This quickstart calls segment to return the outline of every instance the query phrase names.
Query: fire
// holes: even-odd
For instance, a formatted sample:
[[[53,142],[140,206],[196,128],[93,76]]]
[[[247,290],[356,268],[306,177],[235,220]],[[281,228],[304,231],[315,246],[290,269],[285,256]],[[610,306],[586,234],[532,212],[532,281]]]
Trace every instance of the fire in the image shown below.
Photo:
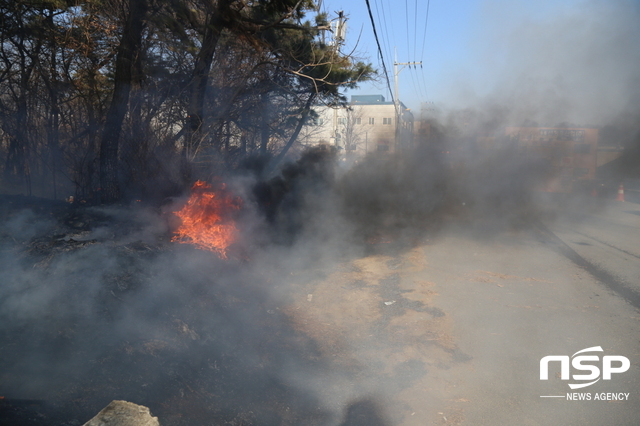
[[[213,251],[223,258],[227,258],[227,249],[235,241],[237,234],[237,229],[231,213],[241,207],[240,199],[231,195],[223,186],[217,191],[211,190],[211,185],[203,181],[196,181],[192,188],[192,193],[186,205],[175,214],[182,222],[171,241],[175,242],[192,244],[202,249]]]

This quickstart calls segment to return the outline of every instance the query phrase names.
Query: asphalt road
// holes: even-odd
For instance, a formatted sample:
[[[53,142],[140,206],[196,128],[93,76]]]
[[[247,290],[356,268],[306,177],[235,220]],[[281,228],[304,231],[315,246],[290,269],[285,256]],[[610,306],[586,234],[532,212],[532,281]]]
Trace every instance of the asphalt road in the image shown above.
[[[449,403],[442,413],[460,411],[464,416],[464,424],[479,425],[517,424],[522,425],[634,425],[640,423],[640,371],[638,367],[640,348],[637,336],[640,329],[639,311],[584,269],[559,253],[554,242],[549,242],[544,236],[537,241],[529,235],[506,235],[491,241],[471,241],[463,237],[449,237],[427,252],[438,267],[441,284],[436,304],[453,319],[454,327],[452,334],[459,348],[471,357],[469,362],[453,366],[446,376],[448,381],[454,384],[445,400]],[[569,401],[565,396],[572,391],[567,384],[578,382],[561,380],[559,366],[554,367],[547,382],[539,379],[540,360],[547,355],[572,355],[579,350],[600,345],[604,351],[595,355],[623,355],[630,359],[632,367],[625,373],[577,391],[586,393],[617,392],[629,393],[629,400],[624,402],[588,401]]]
[[[548,228],[581,257],[599,269],[609,274],[623,286],[634,292],[640,294],[640,204],[607,200],[588,200],[584,204],[578,201],[566,205],[557,215],[554,220],[547,221]]]

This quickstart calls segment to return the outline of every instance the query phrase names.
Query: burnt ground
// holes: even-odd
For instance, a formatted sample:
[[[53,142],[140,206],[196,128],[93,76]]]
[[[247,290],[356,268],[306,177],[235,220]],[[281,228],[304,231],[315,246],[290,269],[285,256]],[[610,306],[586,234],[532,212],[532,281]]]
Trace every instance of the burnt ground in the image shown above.
[[[116,220],[107,213],[9,196],[3,206],[2,262],[4,267],[0,359],[0,424],[81,425],[113,399],[125,399],[149,406],[154,414],[162,419],[162,424],[321,424],[330,415],[308,394],[277,379],[283,363],[290,358],[303,369],[318,370],[326,368],[312,340],[291,330],[286,317],[271,309],[260,287],[265,278],[241,271],[242,263],[221,260],[212,254],[181,245],[169,244],[163,236],[123,238],[136,232],[136,221]],[[100,231],[107,222],[116,224]],[[193,271],[184,266],[192,261]]]
[[[3,197],[0,242],[3,273],[0,308],[0,425],[81,425],[112,400],[121,399],[148,406],[164,425],[321,425],[328,424],[361,425],[390,424],[380,408],[379,380],[393,379],[396,391],[407,388],[424,370],[422,363],[411,359],[379,375],[357,357],[334,353],[342,345],[314,327],[308,328],[294,307],[297,294],[286,290],[293,283],[298,290],[313,287],[318,279],[332,279],[326,268],[312,263],[294,266],[278,260],[261,265],[243,255],[224,260],[211,253],[171,242],[162,216],[139,209],[133,214],[116,209],[96,209],[22,197]],[[396,275],[371,277],[375,285],[389,281],[388,289],[368,296],[397,299],[382,316],[369,312],[377,334],[384,335],[395,317],[408,308],[437,319],[443,313],[403,296]],[[350,293],[366,266],[337,263],[333,266],[356,268],[340,282]],[[400,264],[389,257],[382,266],[396,270]],[[383,251],[400,249],[383,246]]]
[[[427,367],[419,348],[435,348],[439,366],[467,360],[447,335],[447,319],[442,311],[427,302],[432,292],[424,280],[425,290],[410,295],[401,285],[408,270],[421,270],[420,259],[397,257],[414,246],[417,238],[380,234],[368,239],[362,255],[328,263],[282,261],[277,253],[274,263],[255,264],[243,254],[226,260],[187,245],[170,244],[166,224],[145,222],[158,217],[142,210],[129,214],[116,209],[94,209],[19,197],[7,197],[3,210],[2,261],[8,267],[3,292],[0,358],[0,424],[80,425],[113,399],[123,399],[148,406],[164,425],[218,424],[257,425],[312,424],[373,425],[397,424],[405,413],[382,410],[389,396],[408,391],[425,377]],[[416,344],[412,354],[398,355],[397,346]],[[424,323],[429,323],[427,340],[421,343]],[[357,341],[357,352],[350,345]]]
[[[164,425],[338,425],[395,425],[406,413],[387,409],[389,395],[408,393],[426,378],[427,364],[445,365],[468,360],[447,335],[448,319],[440,309],[430,304],[430,282],[415,278],[425,288],[417,292],[404,288],[407,274],[423,270],[424,264],[413,251],[418,237],[381,233],[370,238],[356,254],[323,262],[303,257],[289,262],[290,249],[281,247],[261,260],[251,259],[241,250],[224,260],[190,246],[171,243],[167,217],[144,209],[101,209],[20,197],[6,197],[1,213],[5,224],[1,229],[2,260],[6,273],[2,283],[0,369],[0,423],[22,425],[73,425],[82,424],[115,398],[148,406]],[[431,348],[438,360],[426,363],[420,348]],[[407,353],[397,352],[403,346],[416,346]]]

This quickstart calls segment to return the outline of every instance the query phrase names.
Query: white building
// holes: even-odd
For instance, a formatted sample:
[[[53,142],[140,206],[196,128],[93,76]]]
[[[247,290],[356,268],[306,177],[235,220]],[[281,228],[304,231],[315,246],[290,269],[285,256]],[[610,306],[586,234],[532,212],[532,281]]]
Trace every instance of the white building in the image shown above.
[[[362,156],[370,152],[393,152],[404,146],[412,145],[413,121],[413,114],[400,102],[401,115],[397,121],[395,107],[392,102],[385,102],[383,95],[373,95],[357,96],[353,95],[347,108],[343,107],[335,108],[324,106],[314,107],[317,117],[312,124],[305,126],[300,136],[301,145],[309,145],[326,144],[338,147],[346,153]]]

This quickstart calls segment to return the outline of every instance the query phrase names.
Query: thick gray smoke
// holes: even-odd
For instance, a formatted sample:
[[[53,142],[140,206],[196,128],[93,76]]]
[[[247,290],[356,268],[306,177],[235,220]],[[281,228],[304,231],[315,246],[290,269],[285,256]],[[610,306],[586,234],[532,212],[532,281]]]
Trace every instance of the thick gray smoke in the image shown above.
[[[385,424],[385,412],[378,400],[402,391],[426,374],[423,362],[411,359],[399,364],[390,372],[377,371],[381,358],[369,354],[370,348],[342,341],[330,331],[314,334],[324,324],[322,312],[318,324],[291,308],[296,300],[312,300],[314,286],[331,286],[331,271],[347,267],[341,276],[368,276],[348,262],[366,254],[403,252],[440,231],[458,217],[465,182],[452,182],[452,167],[437,144],[401,155],[373,156],[347,171],[339,169],[334,149],[312,149],[271,179],[259,182],[250,177],[231,178],[227,187],[244,198],[243,209],[236,217],[240,234],[227,259],[196,247],[169,242],[177,220],[170,211],[178,209],[186,200],[170,200],[163,209],[136,205],[127,207],[91,208],[6,196],[1,237],[0,331],[4,344],[0,347],[1,391],[12,404],[30,404],[53,425],[88,419],[112,399],[127,399],[147,406],[167,424],[279,424],[358,425]],[[392,273],[379,275],[380,297],[397,300],[396,314],[409,308],[436,318],[444,314],[440,311],[403,297],[399,287],[398,263],[381,263]],[[371,322],[382,331],[390,325],[392,316],[384,316]],[[361,278],[341,278],[342,286],[363,286]],[[393,352],[377,335],[368,343]],[[22,421],[29,416],[19,411],[14,416]],[[452,356],[466,359],[450,348],[446,348]]]
[[[549,204],[537,205],[531,197],[546,164],[522,157],[515,147],[504,140],[506,126],[598,128],[598,149],[617,151],[620,157],[599,168],[591,185],[603,185],[603,193],[611,194],[625,178],[639,178],[640,135],[640,49],[636,41],[640,39],[640,4],[634,1],[620,0],[609,1],[591,0],[566,2],[540,2],[533,6],[526,2],[490,1],[483,2],[471,32],[473,39],[469,44],[473,69],[461,71],[465,76],[464,80],[453,79],[442,83],[450,89],[438,92],[449,94],[433,107],[423,111],[421,117],[445,143],[444,151],[451,151],[452,162],[461,164],[460,172],[448,180],[458,188],[459,201],[468,207],[473,206],[480,217],[492,217],[489,212],[500,206],[504,209],[524,209],[519,215],[529,221]],[[485,144],[482,138],[495,138],[495,143]]]
[[[0,288],[0,371],[0,392],[5,398],[0,420],[13,424],[81,424],[112,399],[125,399],[149,406],[165,425],[206,424],[339,424],[350,416],[372,424],[384,424],[374,399],[374,373],[357,378],[325,355],[319,343],[298,328],[285,308],[311,281],[325,276],[324,268],[363,250],[351,247],[351,228],[340,216],[330,170],[335,166],[331,154],[312,160],[304,160],[285,169],[284,174],[259,187],[247,177],[230,181],[229,187],[244,198],[244,209],[237,218],[241,235],[225,260],[213,253],[169,241],[176,220],[170,213],[185,202],[176,199],[162,209],[137,206],[105,208],[87,208],[5,195],[0,232],[2,278]],[[257,205],[256,196],[270,190],[266,204]],[[364,424],[346,420],[348,424]]]
[[[571,2],[540,2],[534,7],[523,7],[524,2],[486,1],[472,32],[474,39],[471,43],[474,68],[466,71],[468,80],[451,82],[455,95],[442,101],[460,108],[475,106],[482,110],[498,105],[508,107],[507,125],[520,125],[526,120],[550,126],[565,122],[581,125],[604,125],[640,108],[640,78],[637,72],[640,66],[640,49],[636,41],[640,38],[640,28],[637,24],[640,17],[640,4],[629,0],[592,0]],[[529,14],[523,10],[535,11]]]

